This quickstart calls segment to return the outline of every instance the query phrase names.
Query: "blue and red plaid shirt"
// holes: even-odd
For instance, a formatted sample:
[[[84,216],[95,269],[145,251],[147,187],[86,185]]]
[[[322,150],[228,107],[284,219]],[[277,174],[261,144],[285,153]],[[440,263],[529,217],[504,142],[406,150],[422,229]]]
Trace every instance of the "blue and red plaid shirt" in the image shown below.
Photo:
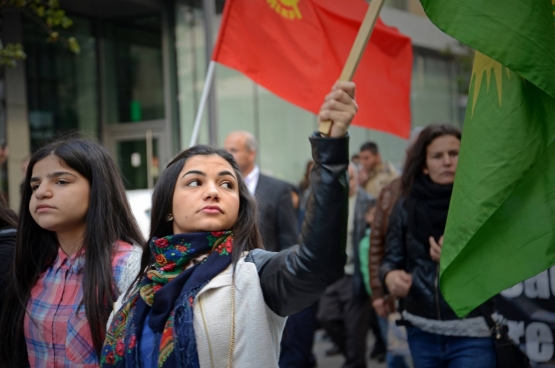
[[[29,360],[31,367],[64,368],[73,368],[78,367],[87,368],[98,367],[99,363],[93,345],[89,326],[83,306],[79,307],[83,297],[83,291],[82,284],[85,259],[83,253],[68,256],[59,248],[57,257],[53,264],[40,276],[36,284],[32,289],[24,322],[24,331]],[[112,263],[115,285],[120,285],[119,281],[124,272],[128,272],[130,268],[138,270],[138,265],[130,267],[129,262],[140,262],[140,254],[137,258],[138,247],[122,242],[117,242],[118,248]]]

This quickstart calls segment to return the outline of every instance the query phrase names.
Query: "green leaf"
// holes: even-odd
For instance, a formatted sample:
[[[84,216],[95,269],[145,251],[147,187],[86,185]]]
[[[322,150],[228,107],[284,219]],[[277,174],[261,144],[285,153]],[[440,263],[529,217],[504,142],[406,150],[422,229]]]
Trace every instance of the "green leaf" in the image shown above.
[[[59,33],[57,32],[51,32],[47,40],[49,42],[57,42],[59,38]]]
[[[64,29],[66,29],[72,26],[73,25],[73,21],[69,18],[65,16],[64,16],[62,20],[61,24]]]
[[[57,0],[49,0],[48,2],[48,6],[53,9],[58,9],[60,5],[59,6],[59,1]]]
[[[74,54],[79,54],[81,49],[80,50],[80,46],[78,42],[75,38],[76,37],[70,37],[68,40],[68,46],[71,52],[76,53]]]

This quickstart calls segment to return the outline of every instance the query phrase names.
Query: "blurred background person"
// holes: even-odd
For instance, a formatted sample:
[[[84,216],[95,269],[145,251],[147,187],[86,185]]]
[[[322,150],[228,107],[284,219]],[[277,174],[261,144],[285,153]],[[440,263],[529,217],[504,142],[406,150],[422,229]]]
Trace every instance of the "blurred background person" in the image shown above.
[[[361,265],[361,272],[363,277],[364,285],[368,295],[372,296],[372,291],[370,285],[369,262],[370,237],[371,231],[371,225],[374,219],[376,210],[377,203],[374,202],[368,209],[365,215],[365,219],[367,224],[367,227],[365,231],[365,236],[361,240],[359,244],[359,258]]]
[[[382,158],[379,152],[378,145],[374,142],[366,142],[361,146],[359,154],[360,165],[359,178],[359,184],[363,187],[366,192],[375,198],[377,198],[384,186],[388,184],[400,175],[397,170],[389,161]]]
[[[0,196],[0,294],[3,296],[0,300],[0,312],[2,309],[2,305],[5,301],[5,292],[6,286],[9,280],[8,276],[12,267],[13,267],[14,259],[16,235],[16,231],[18,219],[16,213],[9,208],[3,196]]]
[[[351,161],[360,171],[360,157],[358,153],[357,154],[353,154],[351,157]]]
[[[365,215],[368,208],[376,201],[359,187],[356,166],[351,163],[348,168],[349,178],[349,209],[347,231],[347,261],[345,267],[345,275],[327,288],[321,299],[318,314],[318,319],[334,343],[345,357],[344,368],[366,368],[366,339],[369,324],[371,308],[370,300],[365,288],[358,253],[358,248],[361,240],[364,236],[366,227]],[[379,330],[375,333],[377,342],[381,340]]]
[[[496,366],[495,350],[489,329],[480,311],[474,310],[467,318],[459,319],[443,298],[439,288],[439,262],[443,238],[458,160],[461,133],[458,128],[447,125],[432,125],[423,130],[410,150],[401,180],[401,197],[397,202],[391,214],[386,240],[385,251],[380,270],[380,277],[387,291],[394,296],[405,298],[403,316],[407,324],[408,340],[413,360],[417,368],[438,367],[469,367],[492,368]],[[493,314],[493,307],[487,310]]]
[[[300,196],[299,205],[298,218],[299,230],[302,223],[306,209],[306,207],[311,190],[310,185],[310,173],[315,162],[309,159],[306,164],[305,172],[302,179],[299,184]]]
[[[266,250],[273,251],[279,251],[297,244],[298,227],[296,214],[293,206],[291,185],[281,180],[262,174],[258,165],[256,165],[257,143],[253,135],[245,131],[234,131],[227,136],[224,143],[224,148],[233,155],[240,169],[249,190],[256,199],[259,212],[259,225],[262,239]]]

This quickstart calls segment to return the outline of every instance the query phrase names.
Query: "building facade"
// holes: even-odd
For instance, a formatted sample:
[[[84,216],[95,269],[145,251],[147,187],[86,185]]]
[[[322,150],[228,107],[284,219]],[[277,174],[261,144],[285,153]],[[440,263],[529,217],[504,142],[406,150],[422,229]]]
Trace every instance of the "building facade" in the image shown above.
[[[4,68],[1,73],[0,98],[3,102],[0,111],[0,140],[5,140],[10,148],[7,170],[10,205],[15,208],[19,200],[19,187],[22,180],[21,161],[46,140],[71,131],[79,131],[102,141],[116,160],[123,174],[128,189],[151,188],[164,165],[179,151],[188,147],[205,79],[207,64],[218,30],[225,0],[67,0],[60,3],[75,23],[69,32],[78,39],[82,51],[76,56],[62,46],[46,42],[46,36],[37,24],[14,13],[2,14],[2,35],[4,42],[22,42],[28,57],[15,68]],[[233,130],[248,130],[259,139],[259,163],[262,170],[291,182],[300,181],[311,152],[306,138],[317,126],[316,116],[282,100],[234,70],[218,65],[197,142],[221,146],[226,135]],[[461,126],[466,102],[460,81],[468,74],[452,54],[465,52],[456,41],[439,31],[426,17],[418,0],[387,0],[381,15],[385,23],[395,27],[413,39],[414,59],[411,100],[413,128],[441,121]],[[351,131],[351,152],[355,153],[365,140],[377,141],[384,156],[398,166],[402,163],[406,141],[384,133],[353,127]]]

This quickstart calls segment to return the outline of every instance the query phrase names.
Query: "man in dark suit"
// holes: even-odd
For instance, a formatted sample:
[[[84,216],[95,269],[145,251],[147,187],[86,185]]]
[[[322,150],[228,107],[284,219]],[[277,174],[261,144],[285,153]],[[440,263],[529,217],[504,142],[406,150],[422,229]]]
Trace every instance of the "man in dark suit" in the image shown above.
[[[259,210],[259,227],[265,249],[272,251],[279,251],[287,248],[297,243],[298,230],[297,219],[293,206],[291,185],[283,181],[261,174],[258,165],[256,165],[257,143],[254,137],[251,133],[243,131],[237,131],[229,134],[225,139],[224,148],[233,155],[249,189],[256,198]]]

